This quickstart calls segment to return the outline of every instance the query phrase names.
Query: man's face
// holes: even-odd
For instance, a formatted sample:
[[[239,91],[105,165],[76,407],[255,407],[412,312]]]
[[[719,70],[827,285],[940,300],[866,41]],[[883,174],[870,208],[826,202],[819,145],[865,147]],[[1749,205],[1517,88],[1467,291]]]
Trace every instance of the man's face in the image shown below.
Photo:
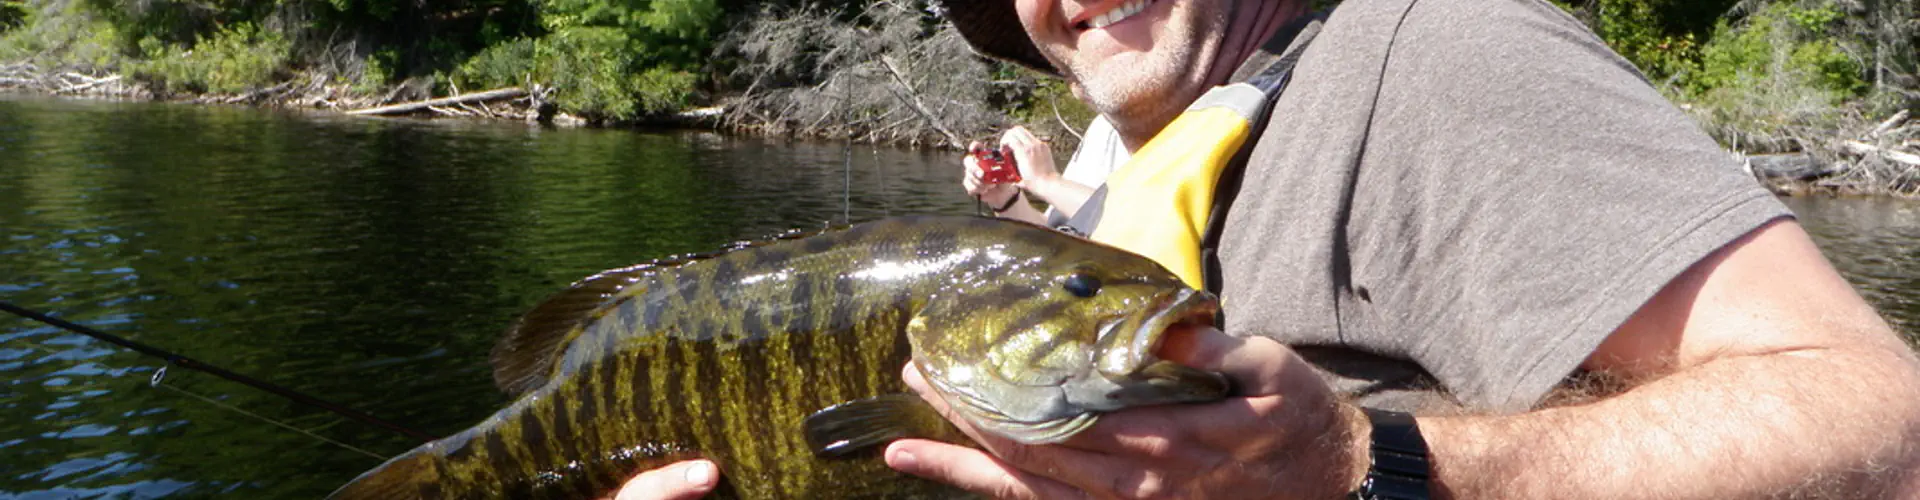
[[[1207,89],[1207,72],[1218,52],[1226,27],[1230,0],[1014,0],[1022,25],[1039,49],[1069,80],[1083,88],[1083,98],[1097,111],[1113,120],[1124,135],[1154,134]]]

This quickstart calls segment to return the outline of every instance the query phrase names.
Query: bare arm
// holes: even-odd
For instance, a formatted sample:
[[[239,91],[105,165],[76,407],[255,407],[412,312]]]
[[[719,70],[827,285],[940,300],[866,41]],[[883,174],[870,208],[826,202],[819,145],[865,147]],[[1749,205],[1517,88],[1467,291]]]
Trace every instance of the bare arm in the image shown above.
[[[1615,332],[1583,366],[1637,383],[1616,395],[1581,404],[1503,417],[1420,418],[1432,450],[1436,493],[1456,498],[1742,498],[1774,495],[1825,498],[1909,498],[1920,494],[1913,471],[1920,429],[1920,377],[1913,354],[1869,306],[1834,272],[1797,223],[1781,220],[1729,245],[1679,276]]]
[[[1057,175],[1045,179],[1035,179],[1023,182],[1026,189],[1035,196],[1047,202],[1056,210],[1070,219],[1092,195],[1094,189]]]

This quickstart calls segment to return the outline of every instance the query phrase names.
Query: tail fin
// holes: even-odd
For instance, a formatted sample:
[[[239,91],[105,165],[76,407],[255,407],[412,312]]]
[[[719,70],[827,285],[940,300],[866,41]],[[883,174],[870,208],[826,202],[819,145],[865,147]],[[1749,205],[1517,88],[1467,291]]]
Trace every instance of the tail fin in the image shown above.
[[[326,497],[329,500],[391,500],[433,498],[439,497],[440,473],[435,454],[415,450],[394,458],[375,468],[362,474]]]

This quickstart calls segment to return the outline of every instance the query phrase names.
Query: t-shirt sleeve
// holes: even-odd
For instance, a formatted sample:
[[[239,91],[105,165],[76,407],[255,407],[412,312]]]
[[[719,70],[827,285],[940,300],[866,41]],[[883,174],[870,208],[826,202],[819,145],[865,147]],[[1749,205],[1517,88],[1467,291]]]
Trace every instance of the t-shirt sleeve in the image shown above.
[[[1693,123],[1573,18],[1538,0],[1423,0],[1413,5],[1394,38],[1383,66],[1380,92],[1354,183],[1346,234],[1352,285],[1363,303],[1340,320],[1351,341],[1414,360],[1470,406],[1511,411],[1530,406],[1570,373],[1603,339],[1675,276],[1710,253],[1767,222],[1791,214]]]

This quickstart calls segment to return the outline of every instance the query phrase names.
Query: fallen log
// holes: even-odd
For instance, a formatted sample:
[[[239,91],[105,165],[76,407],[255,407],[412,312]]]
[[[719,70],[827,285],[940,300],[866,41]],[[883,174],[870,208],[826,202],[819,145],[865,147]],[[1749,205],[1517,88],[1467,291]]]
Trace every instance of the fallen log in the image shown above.
[[[1889,148],[1882,148],[1859,141],[1848,140],[1840,143],[1841,148],[1849,153],[1861,156],[1872,156],[1877,155],[1881,158],[1891,162],[1897,163],[1911,167],[1920,168],[1920,154],[1909,153]]]
[[[1840,169],[1828,162],[1822,162],[1810,155],[1803,153],[1793,153],[1791,154],[1771,154],[1746,156],[1746,166],[1748,171],[1758,177],[1764,179],[1807,182],[1839,173]]]
[[[515,87],[471,93],[448,97],[349,111],[345,113],[352,115],[382,115],[401,114],[424,110],[431,110],[448,106],[468,103],[517,98],[522,97],[528,94],[525,90]]]
[[[1909,115],[1909,110],[1901,110],[1890,118],[1882,122],[1878,125],[1869,133],[1869,137],[1879,137],[1903,123]]]
[[[95,78],[75,73],[66,73],[61,77],[75,79],[79,82],[69,83],[56,91],[62,93],[80,93],[91,89],[95,87],[115,82],[121,80],[122,76],[117,74],[99,78]]]

